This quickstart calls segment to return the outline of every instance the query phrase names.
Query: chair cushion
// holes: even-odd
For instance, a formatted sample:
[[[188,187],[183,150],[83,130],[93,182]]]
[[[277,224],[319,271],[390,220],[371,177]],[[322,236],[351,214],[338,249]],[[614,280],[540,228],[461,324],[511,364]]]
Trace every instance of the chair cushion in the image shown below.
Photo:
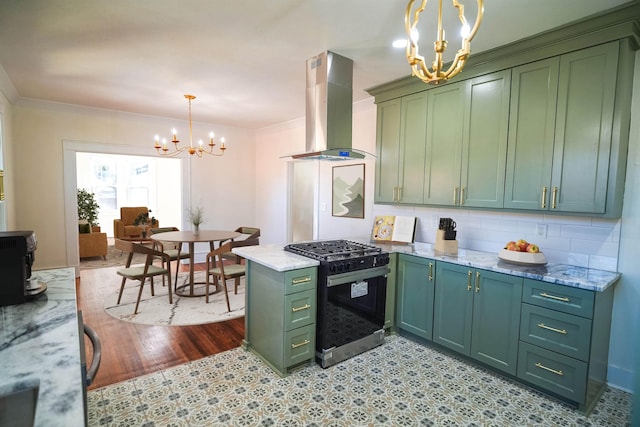
[[[229,265],[225,265],[224,269],[225,273],[225,277],[232,277],[239,276],[245,274],[245,269],[246,271],[245,265],[237,264],[233,264]],[[216,268],[209,269],[209,273],[218,275],[222,275],[221,274],[220,268]]]
[[[176,249],[167,249],[163,252],[168,255],[172,260],[177,259],[178,254],[178,250]],[[189,258],[189,253],[187,252],[181,251],[180,254],[180,259],[184,259]]]
[[[129,278],[139,278],[143,276],[144,270],[144,266],[134,266],[136,267],[123,268],[118,270],[116,274]],[[154,265],[150,265],[147,272],[147,276],[151,276],[163,274],[167,274],[167,269],[161,268]]]

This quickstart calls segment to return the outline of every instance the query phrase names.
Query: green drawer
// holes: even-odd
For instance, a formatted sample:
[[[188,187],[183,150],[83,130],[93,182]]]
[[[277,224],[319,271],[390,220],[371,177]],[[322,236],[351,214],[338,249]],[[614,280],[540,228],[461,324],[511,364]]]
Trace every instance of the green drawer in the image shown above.
[[[529,279],[524,279],[523,302],[588,318],[592,318],[593,314],[594,300],[594,292],[587,290],[548,283]]]
[[[285,335],[284,363],[286,368],[294,366],[306,361],[315,359],[315,324],[313,324],[286,332]]]
[[[569,399],[580,404],[584,404],[586,399],[587,363],[520,341],[517,374],[518,378]]]
[[[520,330],[520,339],[529,343],[587,362],[589,361],[589,355],[592,320],[528,304],[522,304]]]
[[[287,331],[300,327],[315,323],[316,313],[316,289],[285,295],[285,304],[284,302],[285,315],[284,330]]]
[[[285,293],[286,294],[303,291],[311,289],[316,290],[317,267],[311,267],[302,269],[286,271],[284,275]]]

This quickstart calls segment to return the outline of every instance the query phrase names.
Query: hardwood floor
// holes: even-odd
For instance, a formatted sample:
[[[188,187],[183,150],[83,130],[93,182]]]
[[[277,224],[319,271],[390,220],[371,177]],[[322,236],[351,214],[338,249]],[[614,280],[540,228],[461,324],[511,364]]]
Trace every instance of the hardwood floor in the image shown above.
[[[76,282],[78,305],[83,314],[84,322],[97,332],[102,344],[102,358],[100,367],[90,390],[160,370],[238,347],[244,337],[244,317],[211,324],[191,326],[152,326],[129,323],[114,318],[104,312],[103,303],[105,297],[117,291],[120,285],[120,277],[116,273],[118,267],[82,270]],[[91,360],[92,352],[90,343],[86,337],[87,361]],[[196,265],[196,270],[204,270],[204,264]]]

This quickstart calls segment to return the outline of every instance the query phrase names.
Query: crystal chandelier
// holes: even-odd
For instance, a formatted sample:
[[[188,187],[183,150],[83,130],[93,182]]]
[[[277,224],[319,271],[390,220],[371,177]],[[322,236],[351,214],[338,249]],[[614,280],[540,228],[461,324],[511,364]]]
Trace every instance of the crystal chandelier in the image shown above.
[[[452,0],[453,7],[457,9],[458,18],[462,25],[461,35],[462,39],[462,45],[448,69],[443,70],[444,65],[442,57],[447,47],[447,42],[445,38],[445,32],[442,25],[442,0],[438,0],[437,38],[434,44],[435,58],[431,65],[432,70],[425,64],[425,58],[418,53],[418,42],[419,34],[416,28],[419,21],[419,16],[425,9],[428,0],[420,0],[420,6],[414,10],[415,0],[410,0],[407,6],[405,17],[405,28],[408,39],[406,50],[407,59],[412,69],[412,75],[416,76],[426,83],[435,84],[443,83],[461,72],[470,54],[470,43],[478,29],[483,17],[483,0],[477,0],[477,14],[473,28],[470,29],[464,14],[464,5],[460,4],[459,0]]]
[[[204,145],[202,140],[199,140],[197,147],[193,145],[192,130],[192,119],[191,106],[192,100],[196,98],[194,95],[185,94],[184,97],[188,99],[189,107],[189,145],[181,148],[177,147],[180,141],[177,138],[177,132],[175,128],[172,131],[173,138],[171,142],[174,144],[172,151],[168,148],[166,138],[162,138],[162,142],[159,135],[155,135],[155,143],[154,147],[158,154],[165,156],[172,157],[186,151],[191,155],[195,154],[199,157],[201,157],[205,154],[215,156],[222,156],[226,150],[224,137],[220,139],[221,145],[218,152],[213,151],[216,144],[214,142],[214,133],[210,131],[208,144]]]

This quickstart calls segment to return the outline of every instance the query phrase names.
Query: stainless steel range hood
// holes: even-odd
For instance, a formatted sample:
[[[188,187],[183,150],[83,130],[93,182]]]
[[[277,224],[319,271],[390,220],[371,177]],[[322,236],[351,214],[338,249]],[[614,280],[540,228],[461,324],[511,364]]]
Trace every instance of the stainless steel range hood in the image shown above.
[[[326,51],[306,61],[306,151],[300,154],[290,155],[292,159],[346,160],[355,159],[363,159],[367,153],[363,151],[352,149],[352,145],[353,61],[330,51]]]

